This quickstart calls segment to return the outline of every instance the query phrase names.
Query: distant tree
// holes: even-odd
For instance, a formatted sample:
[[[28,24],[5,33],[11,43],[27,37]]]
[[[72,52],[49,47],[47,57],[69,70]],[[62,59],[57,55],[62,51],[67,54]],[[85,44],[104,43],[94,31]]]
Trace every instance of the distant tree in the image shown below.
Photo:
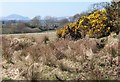
[[[2,24],[2,33],[5,34],[9,34],[14,33],[16,28],[16,24],[11,23],[11,21],[7,21],[3,26]]]
[[[69,22],[73,22],[79,19],[81,15],[82,14],[77,14],[79,13],[75,14],[74,16],[71,16],[68,18]]]
[[[73,17],[74,21],[78,20],[80,18],[80,14],[75,14]]]
[[[93,13],[94,11],[99,10],[105,9],[106,5],[107,6],[111,4],[108,2],[101,2],[99,3],[95,3],[90,6],[88,10],[89,13]]]
[[[13,29],[14,33],[23,33],[25,31],[22,29],[26,28],[26,25],[22,22],[17,22],[15,26],[14,24],[15,28]]]
[[[70,22],[69,21],[67,18],[65,18],[59,21],[61,27]]]
[[[24,24],[28,27],[33,28],[40,28],[41,26],[41,17],[39,16],[34,17],[31,21],[30,21]]]
[[[40,27],[41,23],[40,24],[41,17],[39,16],[34,17],[31,21],[33,26],[34,25],[36,27]]]
[[[54,26],[57,21],[57,19],[55,17],[47,16],[44,18],[44,22],[46,26],[46,30],[47,28],[48,30],[53,26]]]
[[[75,17],[71,16],[67,19],[69,19],[69,22],[74,22],[74,18]]]

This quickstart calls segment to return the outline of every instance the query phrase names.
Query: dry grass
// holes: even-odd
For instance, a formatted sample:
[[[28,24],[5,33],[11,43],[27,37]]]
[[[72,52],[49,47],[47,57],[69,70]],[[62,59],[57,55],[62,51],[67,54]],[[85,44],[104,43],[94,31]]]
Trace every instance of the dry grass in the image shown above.
[[[3,67],[3,78],[8,77],[12,79],[28,79],[32,80],[36,79],[43,80],[99,80],[114,80],[120,80],[118,77],[120,76],[119,67],[120,65],[118,60],[119,56],[120,46],[119,36],[113,37],[114,33],[109,36],[104,38],[99,39],[91,38],[87,38],[87,37],[76,41],[72,41],[61,39],[63,40],[56,40],[55,38],[51,40],[49,36],[47,38],[47,43],[46,40],[46,36],[42,38],[40,37],[33,36],[32,38],[25,35],[23,36],[25,37],[17,37],[13,36],[11,37],[3,36],[3,47],[2,49],[4,53],[3,54],[3,60],[9,60],[9,62],[7,62],[2,65]]]

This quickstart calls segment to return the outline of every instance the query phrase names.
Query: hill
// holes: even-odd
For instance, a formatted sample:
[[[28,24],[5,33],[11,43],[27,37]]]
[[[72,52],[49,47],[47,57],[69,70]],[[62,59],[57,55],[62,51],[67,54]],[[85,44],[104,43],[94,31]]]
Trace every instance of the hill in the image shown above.
[[[16,21],[20,20],[24,21],[25,20],[30,20],[30,18],[19,15],[15,14],[11,14],[11,15],[4,17],[2,17],[2,20],[18,20]]]

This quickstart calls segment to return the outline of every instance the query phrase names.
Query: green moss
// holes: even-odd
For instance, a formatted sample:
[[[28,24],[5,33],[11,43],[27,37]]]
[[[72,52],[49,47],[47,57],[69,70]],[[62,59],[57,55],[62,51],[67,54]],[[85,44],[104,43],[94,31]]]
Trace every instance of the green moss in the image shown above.
[[[13,80],[9,77],[3,77],[2,79],[3,81],[5,80],[9,81],[7,80]]]

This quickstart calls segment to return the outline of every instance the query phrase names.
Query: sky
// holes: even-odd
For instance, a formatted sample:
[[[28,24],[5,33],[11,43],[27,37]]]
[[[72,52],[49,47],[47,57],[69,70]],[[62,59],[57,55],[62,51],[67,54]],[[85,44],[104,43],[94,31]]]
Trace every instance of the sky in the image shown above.
[[[95,2],[97,1],[93,0],[90,2],[89,2],[85,0],[84,2],[82,1],[76,0],[78,1],[74,0],[73,2],[66,1],[64,0],[63,2],[59,0],[57,0],[61,2],[53,1],[48,0],[50,1],[45,0],[39,1],[34,0],[28,1],[27,0],[21,1],[23,0],[19,1],[19,0],[17,2],[13,0],[12,1],[8,0],[9,1],[5,0],[2,2],[0,2],[0,16],[4,17],[12,14],[16,14],[24,16],[31,18],[35,17],[36,16],[43,16],[41,17],[50,16],[59,17],[68,16],[72,16],[78,13],[80,13],[84,11],[88,10],[93,3],[97,3]],[[106,0],[107,2],[112,0]],[[99,0],[98,1],[99,3]]]

